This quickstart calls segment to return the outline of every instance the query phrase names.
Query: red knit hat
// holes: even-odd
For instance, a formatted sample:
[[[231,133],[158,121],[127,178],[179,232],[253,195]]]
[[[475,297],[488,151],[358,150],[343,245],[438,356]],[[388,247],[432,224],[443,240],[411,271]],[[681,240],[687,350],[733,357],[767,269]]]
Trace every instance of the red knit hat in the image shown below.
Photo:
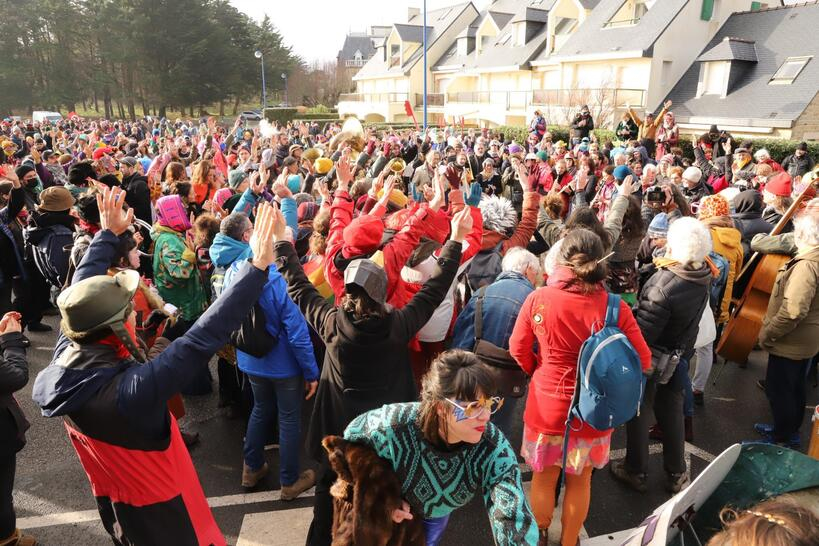
[[[364,215],[354,219],[343,231],[344,246],[342,249],[342,255],[347,258],[369,254],[377,250],[381,243],[384,229],[384,224],[379,218],[369,215]]]
[[[765,191],[777,196],[790,197],[792,193],[792,180],[790,175],[786,172],[780,172],[768,180],[765,185]]]
[[[92,155],[93,161],[97,161],[102,158],[103,155],[110,154],[114,151],[112,148],[105,146],[107,147],[102,147],[95,149]]]

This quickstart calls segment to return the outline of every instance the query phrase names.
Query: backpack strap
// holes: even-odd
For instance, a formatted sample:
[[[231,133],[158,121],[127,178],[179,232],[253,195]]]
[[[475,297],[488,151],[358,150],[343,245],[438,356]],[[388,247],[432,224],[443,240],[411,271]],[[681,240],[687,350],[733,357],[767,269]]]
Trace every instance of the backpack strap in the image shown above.
[[[475,335],[475,343],[482,339],[482,325],[483,321],[482,316],[482,305],[487,286],[482,286],[476,294],[475,317],[474,323]]]
[[[619,294],[608,293],[607,307],[605,319],[605,327],[617,327],[619,323],[620,299],[621,299]]]

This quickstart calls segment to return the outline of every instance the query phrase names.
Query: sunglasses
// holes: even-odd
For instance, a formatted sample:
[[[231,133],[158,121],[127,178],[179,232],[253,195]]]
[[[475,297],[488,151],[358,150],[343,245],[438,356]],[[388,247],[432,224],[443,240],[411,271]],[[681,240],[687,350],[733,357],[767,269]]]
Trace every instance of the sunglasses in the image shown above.
[[[454,406],[454,413],[457,421],[461,421],[467,419],[477,418],[485,412],[488,411],[490,415],[494,414],[503,406],[504,400],[502,397],[491,397],[469,402],[457,401],[446,398],[444,399]]]

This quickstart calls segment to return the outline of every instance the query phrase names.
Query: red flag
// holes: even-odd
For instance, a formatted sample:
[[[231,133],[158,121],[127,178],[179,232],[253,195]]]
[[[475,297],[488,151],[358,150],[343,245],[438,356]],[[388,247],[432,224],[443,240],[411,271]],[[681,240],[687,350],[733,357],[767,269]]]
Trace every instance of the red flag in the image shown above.
[[[415,125],[416,132],[420,131],[419,130],[417,121],[414,114],[413,109],[410,102],[407,100],[404,104],[406,115],[412,118]]]

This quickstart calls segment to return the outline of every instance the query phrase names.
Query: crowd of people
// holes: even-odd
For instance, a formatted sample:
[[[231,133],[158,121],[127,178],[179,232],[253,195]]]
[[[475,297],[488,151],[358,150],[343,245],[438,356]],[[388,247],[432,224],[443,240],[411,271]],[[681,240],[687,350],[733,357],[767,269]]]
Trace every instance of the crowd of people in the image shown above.
[[[716,345],[731,316],[732,298],[744,289],[742,272],[754,251],[790,255],[775,283],[758,342],[769,355],[764,387],[773,420],[754,425],[759,440],[800,449],[807,374],[819,350],[819,199],[809,199],[819,172],[804,143],[783,162],[715,127],[693,138],[694,157],[684,157],[670,100],[657,115],[626,110],[613,141],[599,142],[588,106],[574,116],[569,142],[553,141],[542,113],[536,111],[525,142],[488,129],[377,130],[355,125],[300,123],[220,126],[214,119],[121,121],[66,119],[48,124],[6,119],[0,130],[0,546],[33,545],[37,540],[17,529],[12,500],[16,454],[24,445],[28,422],[11,394],[27,385],[26,332],[49,332],[44,316],[58,313],[61,319],[52,361],[33,381],[33,398],[46,418],[60,417],[90,481],[104,527],[116,544],[226,544],[205,498],[188,450],[199,438],[185,427],[183,397],[210,394],[214,382],[208,363],[216,355],[218,402],[230,418],[246,421],[241,486],[254,489],[269,471],[264,446],[277,444],[281,501],[291,501],[315,485],[314,515],[307,543],[324,546],[344,535],[360,545],[403,532],[437,546],[452,512],[482,495],[496,545],[547,544],[557,490],[564,484],[561,545],[575,546],[591,503],[591,473],[608,465],[615,479],[642,493],[658,478],[671,494],[683,490],[691,480],[684,461],[684,442],[693,440],[695,407],[704,403]],[[612,426],[597,428],[575,411],[585,341],[604,324],[616,329],[637,365],[641,398],[625,412],[627,457],[609,465]],[[780,504],[739,515],[712,544],[743,546],[750,530],[766,524],[792,544],[813,544],[803,525],[816,525],[815,517]],[[662,440],[665,476],[648,478],[649,439]],[[511,445],[511,437],[519,404],[524,404],[522,445]],[[525,494],[521,482],[520,459],[532,468],[531,493]],[[357,488],[369,488],[372,506],[350,499]],[[301,430],[302,405],[313,404],[308,430]],[[366,460],[373,470],[386,463],[384,480],[362,469]],[[315,464],[299,458],[303,445]]]

